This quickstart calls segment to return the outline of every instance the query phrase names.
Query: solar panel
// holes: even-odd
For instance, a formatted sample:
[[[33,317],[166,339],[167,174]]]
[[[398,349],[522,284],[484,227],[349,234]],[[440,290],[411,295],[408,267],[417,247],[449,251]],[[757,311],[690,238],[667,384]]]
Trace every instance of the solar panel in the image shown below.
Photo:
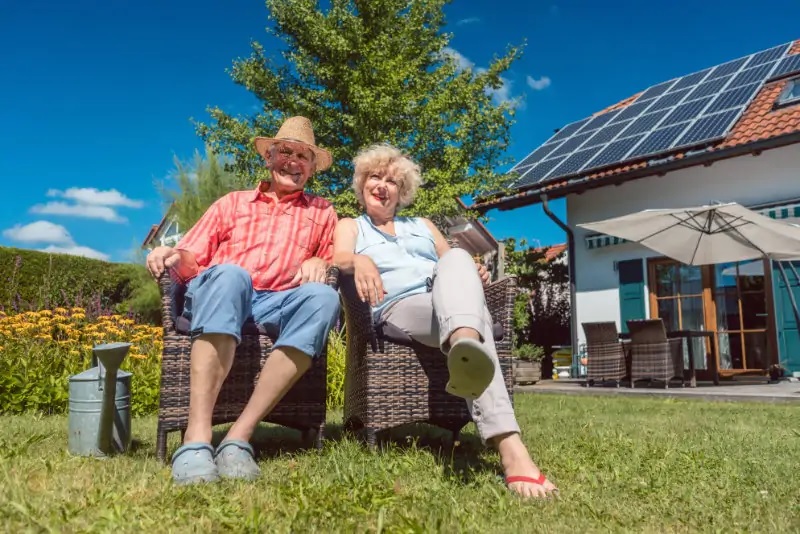
[[[638,99],[639,102],[644,101],[649,99],[654,98],[663,94],[674,84],[675,80],[670,80],[670,81],[661,83],[646,90]]]
[[[690,146],[702,142],[712,141],[720,138],[725,135],[730,127],[738,120],[739,114],[738,110],[734,109],[707,116],[696,121],[678,141],[675,145],[677,147]]]
[[[646,88],[634,101],[624,107],[596,115],[568,124],[513,167],[521,175],[514,186],[520,188],[545,180],[591,173],[605,166],[650,158],[692,146],[702,146],[724,137],[768,80],[800,72],[800,55],[786,56],[792,44],[787,43]]]
[[[539,161],[548,155],[562,144],[562,142],[557,142],[541,146],[535,150],[514,167],[512,171],[519,172],[522,167],[527,167]]]
[[[659,124],[662,126],[671,125],[690,120],[694,118],[700,114],[714,97],[709,96],[704,98],[681,104],[670,111],[668,116]]]
[[[547,177],[554,168],[566,158],[566,156],[563,156],[549,160],[541,162],[535,165],[519,178],[514,187],[521,187],[536,183]]]
[[[643,138],[645,134],[639,135],[618,140],[611,143],[604,149],[591,161],[583,169],[598,168],[623,160],[629,151]]]
[[[785,55],[791,46],[791,43],[788,43],[774,47],[770,49],[752,55],[750,59],[745,66],[745,68],[749,68],[774,61]]]
[[[705,112],[705,114],[711,114],[720,111],[747,105],[757,93],[761,86],[758,82],[750,85],[729,90],[718,95]]]
[[[576,152],[565,160],[558,167],[554,169],[553,173],[559,175],[565,175],[574,173],[578,171],[601,150],[602,146],[597,146],[592,148],[587,149]]]
[[[597,146],[602,144],[606,144],[612,140],[623,130],[630,125],[631,121],[627,121],[608,125],[598,130],[583,146],[588,147]]]
[[[659,123],[667,114],[669,110],[662,110],[644,115],[633,121],[631,125],[623,134],[624,137],[640,133],[648,132],[655,128]]]
[[[713,69],[709,68],[702,71],[685,76],[676,83],[671,87],[669,92],[673,92],[679,89],[682,89],[688,87],[692,87],[696,85],[702,81],[708,74]]]
[[[748,59],[749,58],[741,58],[718,66],[713,70],[708,79],[712,79],[723,76],[729,75],[737,72],[744,66]]]
[[[732,75],[707,81],[706,81],[693,89],[686,99],[686,101],[689,101],[717,94],[725,87],[732,77]]]
[[[648,108],[648,112],[663,109],[671,108],[680,103],[691,90],[687,88],[682,90],[667,94],[661,97],[657,100]]]
[[[630,158],[647,155],[660,153],[669,149],[672,145],[686,129],[688,125],[687,123],[681,123],[656,130],[651,132],[647,136],[628,156]]]
[[[550,143],[559,140],[566,139],[579,129],[586,123],[591,119],[587,118],[580,121],[575,122],[567,125],[558,131],[547,143]]]
[[[800,73],[800,54],[796,54],[787,57],[781,60],[772,74],[771,78],[775,78],[790,74],[797,72]]]
[[[774,67],[776,62],[772,62],[745,70],[736,75],[727,87],[729,89],[739,87],[753,83],[761,82],[766,79]]]

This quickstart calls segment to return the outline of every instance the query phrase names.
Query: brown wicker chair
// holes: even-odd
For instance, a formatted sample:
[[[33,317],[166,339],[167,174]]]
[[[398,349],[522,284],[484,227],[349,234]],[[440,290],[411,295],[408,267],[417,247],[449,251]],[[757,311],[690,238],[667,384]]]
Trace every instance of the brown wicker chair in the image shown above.
[[[181,431],[182,436],[188,424],[191,340],[188,334],[189,323],[182,315],[184,286],[174,283],[166,273],[159,280],[162,298],[162,318],[164,330],[164,344],[161,365],[160,399],[157,430],[157,457],[162,461],[166,460],[167,436],[170,431]],[[327,355],[324,351],[321,356],[315,359],[311,367],[289,391],[265,419],[265,421],[301,430],[305,441],[313,441],[317,448],[321,448],[326,417],[327,373]],[[272,342],[268,334],[253,322],[248,322],[243,328],[242,342],[238,345],[231,370],[220,391],[213,413],[212,424],[216,425],[235,421],[251,396],[262,366],[271,352]],[[328,283],[335,286],[335,271],[329,271]]]
[[[604,322],[582,323],[587,342],[587,385],[591,386],[596,381],[614,380],[618,388],[622,379],[626,377],[627,371],[625,349],[619,338],[615,322]]]
[[[628,328],[631,335],[630,349],[631,353],[631,388],[635,388],[635,381],[645,379],[663,381],[666,389],[673,378],[679,378],[684,387],[683,358],[682,339],[668,339],[663,321],[659,319],[650,319],[648,320],[631,320],[627,321]]]
[[[472,420],[464,399],[451,395],[444,390],[449,376],[446,361],[439,348],[431,348],[402,338],[402,334],[374,326],[369,306],[361,301],[357,296],[352,275],[341,275],[339,281],[346,321],[347,341],[344,417],[345,429],[352,431],[364,430],[368,445],[374,448],[378,432],[405,424],[423,422],[452,431],[454,441],[463,427]],[[502,372],[513,402],[513,373],[511,359],[512,336],[511,331],[513,304],[516,291],[516,278],[510,277],[493,283],[486,288],[487,305],[495,322],[495,339]]]

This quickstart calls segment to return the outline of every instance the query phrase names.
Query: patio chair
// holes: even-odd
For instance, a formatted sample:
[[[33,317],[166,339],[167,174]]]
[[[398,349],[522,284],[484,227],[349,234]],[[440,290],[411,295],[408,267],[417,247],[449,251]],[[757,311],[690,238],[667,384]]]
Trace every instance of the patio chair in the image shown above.
[[[595,322],[581,323],[586,335],[587,347],[587,386],[592,386],[597,381],[615,381],[618,388],[621,380],[627,376],[627,369],[624,343],[620,341],[615,321],[609,322]]]
[[[182,315],[185,286],[172,281],[165,273],[159,280],[161,293],[164,334],[161,367],[160,398],[157,429],[157,458],[166,461],[167,435],[173,431],[181,431],[182,437],[188,423],[190,367],[190,352],[189,321]],[[321,449],[326,416],[327,374],[327,355],[325,351],[313,363],[311,367],[286,394],[263,421],[301,430],[304,441]],[[263,364],[271,353],[272,341],[270,334],[250,320],[242,329],[242,341],[237,347],[232,367],[223,384],[213,411],[212,424],[217,425],[235,421],[241,413],[253,391]],[[328,283],[335,286],[335,279],[329,271]]]
[[[406,334],[390,324],[374,325],[369,306],[358,298],[352,275],[341,275],[339,280],[345,315],[347,338],[344,414],[345,430],[365,432],[368,446],[375,447],[378,432],[410,423],[424,422],[451,431],[455,442],[462,428],[472,420],[464,399],[451,395],[445,391],[448,375],[446,359],[438,348],[431,348],[415,342]],[[485,290],[487,305],[495,322],[494,329],[495,341],[505,383],[513,402],[513,373],[511,357],[512,337],[511,332],[513,304],[516,292],[516,278],[510,277],[490,284]]]
[[[631,320],[627,321],[628,328],[631,335],[630,349],[631,355],[631,388],[635,388],[635,381],[645,379],[663,381],[665,389],[669,387],[669,383],[674,377],[679,379],[684,387],[683,358],[682,339],[668,339],[662,319],[650,319],[648,320]]]

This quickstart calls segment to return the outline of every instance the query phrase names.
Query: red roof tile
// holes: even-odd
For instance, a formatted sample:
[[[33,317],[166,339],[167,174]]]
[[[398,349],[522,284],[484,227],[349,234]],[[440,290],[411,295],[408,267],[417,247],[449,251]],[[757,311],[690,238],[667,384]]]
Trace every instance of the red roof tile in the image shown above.
[[[800,104],[776,109],[774,104],[788,82],[787,78],[765,84],[738,121],[726,138],[709,148],[713,152],[775,138],[789,134],[800,133]],[[615,176],[620,176],[651,167],[653,172],[645,174],[651,175],[659,172],[660,163],[649,164],[646,160],[609,167],[586,176],[585,180],[593,180]],[[538,191],[549,193],[560,197],[560,190],[569,185],[574,177],[543,185]],[[526,193],[515,193],[502,198],[476,204],[484,209],[490,209],[495,205],[526,196]],[[595,114],[595,116],[617,109],[626,107],[636,100],[641,92]],[[790,54],[800,54],[800,40],[796,40],[790,50]],[[686,157],[685,151],[672,154],[673,159],[682,159]]]

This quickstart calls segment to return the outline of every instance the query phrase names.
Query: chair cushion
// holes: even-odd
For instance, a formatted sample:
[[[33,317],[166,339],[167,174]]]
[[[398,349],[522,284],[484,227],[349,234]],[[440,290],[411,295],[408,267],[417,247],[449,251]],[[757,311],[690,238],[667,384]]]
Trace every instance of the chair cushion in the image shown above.
[[[403,346],[414,346],[414,341],[406,332],[390,322],[385,321],[375,326],[376,334],[377,338]],[[502,324],[498,323],[493,323],[493,335],[495,342],[501,341],[504,335]]]

